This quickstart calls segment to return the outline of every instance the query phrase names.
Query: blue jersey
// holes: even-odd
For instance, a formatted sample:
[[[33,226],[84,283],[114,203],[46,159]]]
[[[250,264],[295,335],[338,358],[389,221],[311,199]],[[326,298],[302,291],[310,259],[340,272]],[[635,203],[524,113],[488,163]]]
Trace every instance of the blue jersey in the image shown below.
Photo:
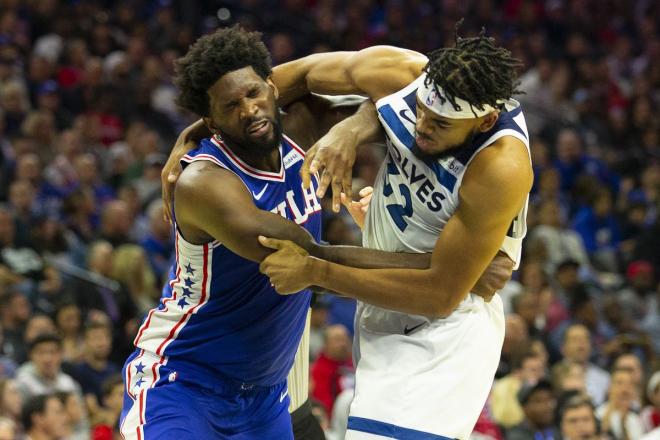
[[[141,367],[139,356],[133,360],[127,374],[139,374],[139,368],[146,374],[145,387],[160,380],[161,373],[168,373],[170,381],[185,380],[209,385],[228,379],[250,385],[271,386],[285,381],[291,367],[304,328],[311,295],[308,289],[295,295],[281,296],[277,294],[266,277],[259,272],[259,265],[232,252],[218,241],[197,245],[187,242],[176,228],[176,260],[159,305],[150,311],[136,336],[135,346],[156,362],[145,362]],[[305,153],[286,136],[280,144],[280,172],[261,171],[247,165],[218,138],[204,139],[198,148],[189,152],[181,161],[184,167],[195,161],[208,161],[233,173],[243,181],[258,208],[276,213],[301,225],[319,241],[321,229],[321,206],[315,194],[316,180],[308,190],[303,189],[299,172]],[[164,364],[168,368],[158,372]],[[126,383],[134,383],[129,376]]]

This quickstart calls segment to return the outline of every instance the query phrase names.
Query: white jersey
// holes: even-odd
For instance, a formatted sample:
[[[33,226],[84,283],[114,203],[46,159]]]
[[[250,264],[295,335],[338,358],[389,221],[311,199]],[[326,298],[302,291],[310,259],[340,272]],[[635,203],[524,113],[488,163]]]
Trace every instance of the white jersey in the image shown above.
[[[405,314],[358,302],[355,327],[354,358],[357,364],[355,396],[350,409],[346,440],[362,440],[390,438],[468,439],[487,398],[499,361],[504,335],[504,316],[502,302],[497,294],[488,304],[480,296],[469,294],[448,318],[433,320],[423,316]],[[451,157],[426,161],[415,156],[411,150],[415,139],[416,93],[420,78],[399,92],[381,99],[376,104],[380,119],[386,131],[388,154],[379,172],[364,227],[363,243],[365,247],[398,252],[431,252],[442,230],[459,205],[458,194],[465,171],[476,154],[503,136],[515,136],[528,146],[528,136],[520,105],[514,100],[509,101],[492,130],[475,137],[474,142]],[[526,232],[527,202],[513,222],[501,247],[518,265],[522,240]]]
[[[426,161],[415,156],[411,150],[415,140],[416,94],[422,76],[400,91],[379,100],[376,104],[380,120],[386,131],[388,153],[375,182],[373,197],[366,217],[363,236],[363,246],[393,252],[413,252],[426,253],[432,251],[439,235],[459,205],[459,191],[463,177],[472,159],[482,150],[504,136],[513,136],[520,140],[529,148],[528,133],[520,104],[514,100],[509,100],[492,129],[475,137],[473,144],[454,155],[435,160]],[[501,248],[513,259],[517,267],[520,261],[522,240],[526,233],[526,219],[527,201],[512,224]]]

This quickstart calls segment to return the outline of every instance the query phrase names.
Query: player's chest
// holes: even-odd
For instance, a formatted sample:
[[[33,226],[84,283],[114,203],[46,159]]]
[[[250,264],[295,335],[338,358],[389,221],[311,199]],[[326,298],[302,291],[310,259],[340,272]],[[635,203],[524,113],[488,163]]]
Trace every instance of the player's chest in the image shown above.
[[[305,224],[311,220],[318,220],[320,223],[321,207],[320,202],[316,195],[317,182],[316,179],[312,179],[312,185],[308,189],[303,188],[301,179],[296,175],[288,175],[291,173],[286,173],[284,180],[280,182],[252,181],[246,183],[252,195],[253,200],[256,206],[260,209],[272,212],[301,225]]]
[[[460,176],[452,158],[442,161],[435,161],[429,162],[420,160],[408,149],[399,147],[388,141],[388,153],[384,167],[379,177],[383,181],[379,183],[385,203],[385,207],[395,224],[402,233],[420,227],[427,229],[440,230],[455,211],[458,204],[458,188]],[[455,168],[450,171],[450,166]]]

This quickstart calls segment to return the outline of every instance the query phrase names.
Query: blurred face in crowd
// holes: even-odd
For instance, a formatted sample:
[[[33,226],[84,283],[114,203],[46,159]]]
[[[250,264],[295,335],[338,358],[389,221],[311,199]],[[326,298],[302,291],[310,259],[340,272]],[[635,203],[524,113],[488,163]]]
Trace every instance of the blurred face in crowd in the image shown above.
[[[81,399],[74,393],[69,393],[66,397],[64,405],[65,414],[70,424],[75,426],[83,419],[85,412]]]
[[[39,159],[36,154],[31,153],[24,155],[18,159],[16,169],[16,175],[17,179],[24,179],[30,182],[34,183],[38,182],[41,178],[41,164]]]
[[[568,328],[565,335],[562,351],[566,359],[582,364],[586,364],[588,361],[591,354],[591,347],[590,334],[587,328],[582,325],[575,325]]]
[[[537,316],[539,303],[536,295],[528,292],[524,292],[516,299],[516,303],[515,312],[522,317],[528,327],[533,326]]]
[[[3,389],[2,402],[2,408],[9,416],[14,417],[19,416],[21,413],[23,403],[23,399],[18,387],[17,383],[13,380],[7,378],[5,385]]]
[[[78,177],[81,183],[86,184],[93,184],[97,181],[98,177],[98,173],[97,164],[96,158],[91,154],[83,154],[75,159],[74,164]]]
[[[16,427],[14,423],[10,420],[0,420],[0,440],[17,440],[16,433]]]
[[[581,365],[577,363],[571,362],[565,374],[561,379],[559,386],[560,386],[561,391],[570,391],[574,390],[581,391],[586,391],[586,387],[585,368]]]
[[[98,328],[92,328],[87,330],[85,334],[85,344],[87,353],[95,360],[101,361],[102,360],[107,360],[111,350],[112,341],[112,337],[109,329],[100,327]]]
[[[81,312],[79,307],[73,303],[60,308],[57,313],[56,318],[58,327],[63,334],[66,335],[76,334],[79,330],[81,325]]]
[[[510,353],[515,348],[527,340],[529,336],[527,328],[523,319],[518,314],[508,314],[505,319],[505,337],[503,345],[503,352]]]
[[[529,357],[524,360],[521,367],[521,380],[525,383],[535,383],[545,376],[545,368],[542,357],[537,356]]]
[[[33,429],[38,429],[51,438],[62,438],[66,430],[66,422],[67,418],[64,407],[58,397],[51,397],[46,402],[43,413],[38,413],[33,415],[34,424],[33,425]]]
[[[608,397],[609,403],[621,410],[629,410],[636,396],[635,387],[632,374],[628,371],[624,370],[617,370],[612,374]]]
[[[122,384],[117,384],[112,388],[110,392],[104,396],[104,406],[117,413],[117,414],[121,411],[123,404],[123,400],[124,388]]]
[[[30,355],[30,359],[34,364],[39,375],[48,379],[54,379],[60,371],[62,357],[61,346],[55,342],[43,342],[34,347]]]
[[[574,408],[567,409],[564,413],[560,425],[562,437],[566,440],[595,440],[597,435],[595,419],[592,408],[587,404],[585,404]]]
[[[31,307],[29,302],[25,296],[21,294],[15,294],[11,296],[7,309],[6,307],[6,313],[10,313],[11,315],[10,319],[11,323],[19,326],[23,325],[29,319],[31,312]]]
[[[524,406],[524,411],[526,416],[533,425],[539,428],[544,428],[552,425],[554,416],[554,412],[556,405],[556,400],[552,392],[546,389],[539,389],[530,396]]]
[[[581,157],[582,151],[581,142],[577,133],[572,130],[562,130],[559,134],[557,140],[557,156],[560,161],[566,163],[571,163],[576,161]]]
[[[24,335],[24,340],[29,343],[31,341],[39,335],[47,333],[56,333],[57,330],[53,321],[48,316],[42,315],[38,315],[29,319],[26,328]]]
[[[34,198],[34,190],[31,184],[25,180],[19,180],[14,182],[10,185],[9,198],[11,205],[19,212],[27,212],[31,209]]]
[[[113,252],[113,248],[111,244],[104,242],[100,242],[92,246],[89,257],[89,266],[90,270],[109,277],[112,271]]]
[[[326,329],[325,345],[324,350],[325,354],[330,358],[334,360],[345,360],[349,358],[351,353],[351,342],[346,328],[342,325],[332,325]]]
[[[616,370],[621,369],[630,372],[632,380],[634,385],[637,389],[641,389],[642,386],[643,376],[644,375],[642,365],[640,360],[635,354],[629,353],[620,356],[615,363],[614,368]]]
[[[208,91],[210,108],[210,117],[204,118],[212,132],[220,134],[225,140],[246,152],[265,154],[270,152],[279,145],[282,134],[281,123],[278,108],[276,104],[277,90],[270,78],[265,80],[260,77],[250,66],[223,74]]]
[[[566,290],[570,290],[574,288],[578,284],[579,280],[578,271],[578,266],[572,264],[570,265],[565,265],[559,268],[558,269],[555,276],[556,280],[561,287]]]

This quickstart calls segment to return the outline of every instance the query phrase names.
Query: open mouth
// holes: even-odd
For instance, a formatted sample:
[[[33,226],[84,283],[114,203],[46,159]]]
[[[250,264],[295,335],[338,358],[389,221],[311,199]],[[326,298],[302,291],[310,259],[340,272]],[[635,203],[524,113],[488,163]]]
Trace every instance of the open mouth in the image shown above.
[[[419,136],[417,136],[415,140],[415,141],[419,148],[423,150],[428,151],[432,149],[433,145],[430,141],[426,139]]]
[[[261,119],[263,120],[253,122],[248,125],[247,130],[248,134],[252,136],[258,137],[262,136],[268,132],[269,125],[269,121],[266,119]]]

